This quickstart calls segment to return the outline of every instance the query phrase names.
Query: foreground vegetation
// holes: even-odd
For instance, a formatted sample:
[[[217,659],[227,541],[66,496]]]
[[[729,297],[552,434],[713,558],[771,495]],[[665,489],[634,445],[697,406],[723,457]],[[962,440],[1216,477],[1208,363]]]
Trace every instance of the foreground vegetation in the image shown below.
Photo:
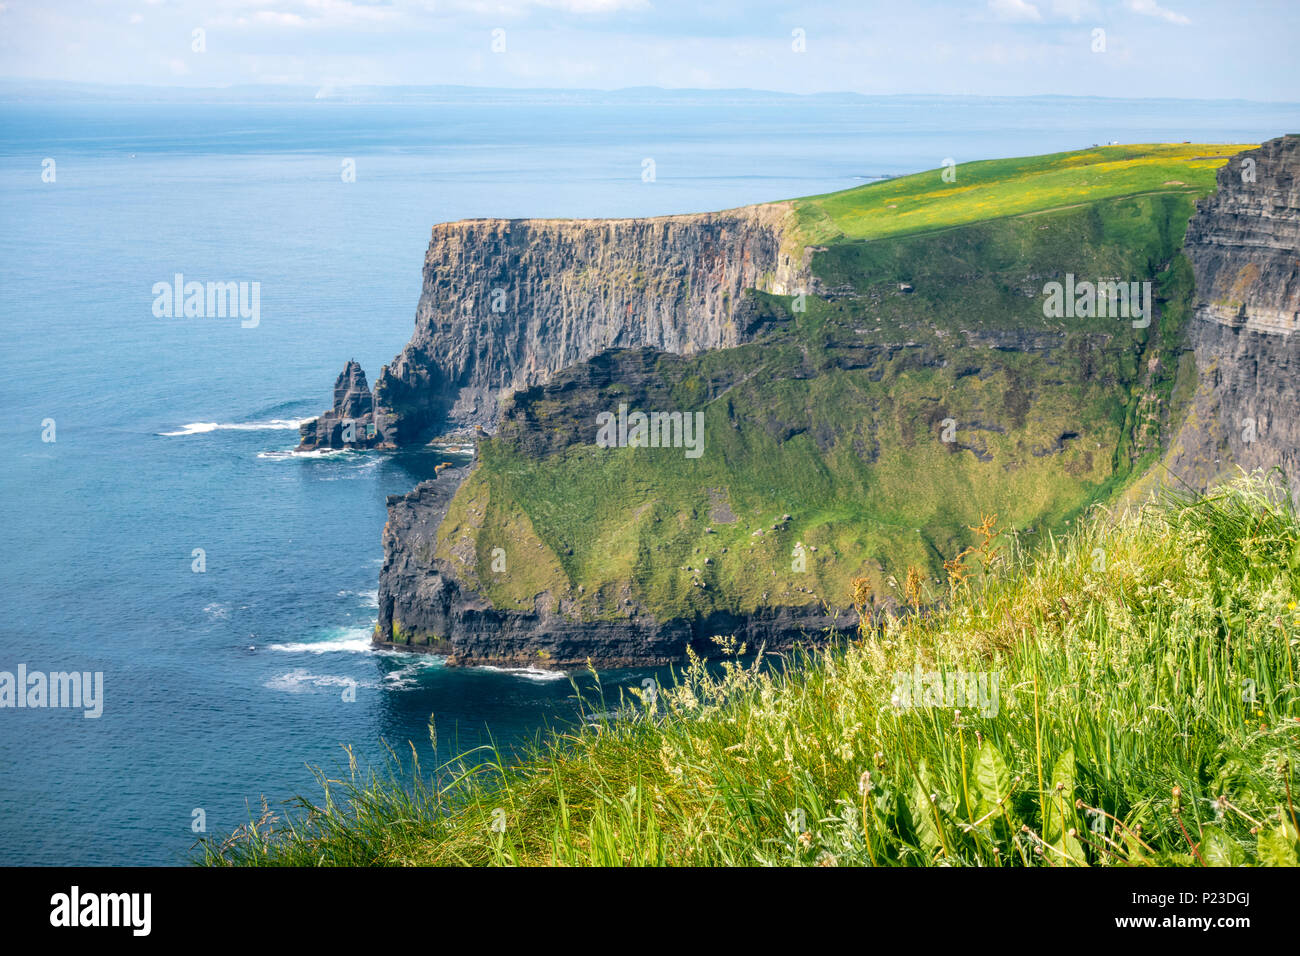
[[[1300,630],[1300,521],[1292,504],[1256,475],[1203,497],[1173,497],[1116,515],[1097,508],[1068,534],[1030,552],[988,518],[976,531],[976,545],[950,560],[945,594],[929,593],[919,572],[892,583],[903,606],[824,648],[798,653],[778,668],[728,652],[719,673],[694,659],[677,685],[620,696],[620,713],[555,738],[517,765],[472,752],[428,774],[416,766],[328,781],[323,799],[302,800],[282,819],[271,811],[226,839],[200,845],[207,864],[581,864],[1077,866],[1296,864],[1300,707],[1295,672]],[[983,696],[951,700],[925,675],[923,694],[911,700],[901,672],[983,675]],[[853,597],[863,607],[872,600],[864,580]]]

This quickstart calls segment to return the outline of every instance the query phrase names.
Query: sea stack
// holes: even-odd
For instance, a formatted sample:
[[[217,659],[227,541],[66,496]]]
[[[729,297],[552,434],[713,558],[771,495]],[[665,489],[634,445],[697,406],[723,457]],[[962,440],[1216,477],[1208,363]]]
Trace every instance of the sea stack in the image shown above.
[[[300,426],[300,440],[299,451],[323,449],[370,448],[377,446],[380,440],[375,424],[374,411],[374,400],[363,369],[356,360],[349,360],[335,382],[333,394],[333,407],[319,417]]]

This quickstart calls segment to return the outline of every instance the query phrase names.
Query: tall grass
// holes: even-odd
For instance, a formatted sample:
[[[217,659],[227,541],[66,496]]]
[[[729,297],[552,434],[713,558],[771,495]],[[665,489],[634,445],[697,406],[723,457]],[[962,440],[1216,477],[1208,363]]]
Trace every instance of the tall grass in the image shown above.
[[[1291,503],[1258,474],[1203,497],[1173,497],[1116,515],[1099,510],[1068,535],[1029,553],[986,522],[981,545],[951,562],[947,595],[913,595],[911,610],[869,617],[859,634],[794,654],[778,669],[726,647],[721,674],[693,658],[676,684],[632,701],[622,714],[554,739],[510,767],[494,754],[470,754],[429,774],[407,761],[384,776],[358,774],[324,783],[324,797],[251,823],[228,838],[201,843],[201,861],[209,864],[918,865],[1039,866],[1296,864],[1300,708],[1294,672],[1300,629],[1300,522]],[[985,697],[954,701],[929,675],[984,674]],[[917,695],[899,674],[920,672]],[[942,609],[928,614],[915,608],[940,597]]]

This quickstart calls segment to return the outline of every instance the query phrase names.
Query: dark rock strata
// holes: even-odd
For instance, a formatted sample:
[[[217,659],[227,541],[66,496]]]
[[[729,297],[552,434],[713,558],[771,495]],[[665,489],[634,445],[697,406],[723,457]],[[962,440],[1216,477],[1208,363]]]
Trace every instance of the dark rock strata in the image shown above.
[[[803,265],[782,253],[783,226],[789,211],[783,203],[715,213],[642,219],[596,220],[468,220],[435,226],[427,254],[414,334],[402,353],[380,372],[375,389],[377,427],[386,441],[407,445],[432,427],[490,425],[498,419],[500,400],[515,391],[547,381],[554,374],[607,349],[645,347],[680,354],[731,346],[752,338],[758,319],[745,292],[754,288],[781,294],[800,288]]]
[[[1300,136],[1286,136],[1239,155],[1218,171],[1218,192],[1203,202],[1189,224],[1184,250],[1195,272],[1197,302],[1188,333],[1198,372],[1198,387],[1191,412],[1170,454],[1170,471],[1183,481],[1202,489],[1241,467],[1247,470],[1281,468],[1288,478],[1293,497],[1300,497]]]

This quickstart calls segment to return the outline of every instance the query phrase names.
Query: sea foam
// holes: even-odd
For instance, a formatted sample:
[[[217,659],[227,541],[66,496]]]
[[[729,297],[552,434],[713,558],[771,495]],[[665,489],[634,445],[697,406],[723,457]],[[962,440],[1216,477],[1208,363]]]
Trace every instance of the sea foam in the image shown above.
[[[270,419],[272,420],[240,423],[197,422],[183,425],[179,430],[157,433],[161,436],[168,437],[188,436],[222,430],[249,431],[298,429],[307,419],[298,420],[288,419]]]

